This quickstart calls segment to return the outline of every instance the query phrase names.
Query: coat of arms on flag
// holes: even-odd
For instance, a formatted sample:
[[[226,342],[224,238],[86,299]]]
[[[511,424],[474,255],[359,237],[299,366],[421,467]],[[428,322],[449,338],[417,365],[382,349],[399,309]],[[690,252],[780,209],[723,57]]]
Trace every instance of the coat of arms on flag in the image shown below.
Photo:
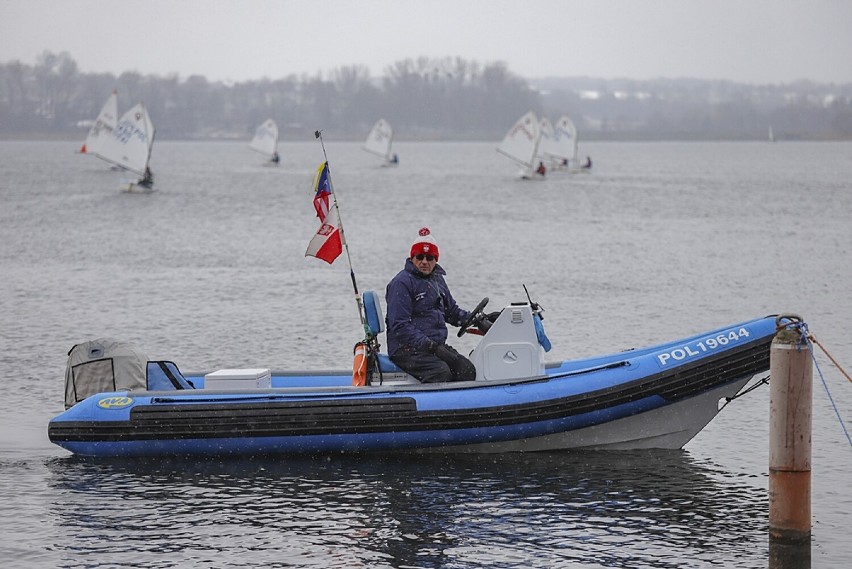
[[[306,251],[306,256],[312,256],[320,259],[330,264],[342,253],[343,245],[343,237],[340,225],[339,215],[328,168],[328,163],[324,162],[318,169],[314,182],[315,195],[313,201],[316,212],[321,224],[315,235],[311,240]]]

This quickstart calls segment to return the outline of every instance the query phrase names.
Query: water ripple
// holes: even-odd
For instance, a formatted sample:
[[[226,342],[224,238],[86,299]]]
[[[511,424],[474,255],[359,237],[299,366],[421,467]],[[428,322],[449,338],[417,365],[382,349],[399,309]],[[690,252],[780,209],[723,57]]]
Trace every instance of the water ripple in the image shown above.
[[[693,462],[687,452],[650,453],[583,453],[440,458],[414,457],[266,460],[224,462],[200,461],[99,462],[73,458],[51,460],[47,464],[52,500],[48,507],[54,539],[50,549],[61,553],[67,566],[108,567],[118,558],[155,560],[159,567],[201,567],[212,559],[226,567],[281,566],[503,566],[549,567],[591,562],[608,567],[678,567],[685,558],[710,567],[720,548],[755,562],[764,546],[766,502],[762,493],[750,487],[734,487],[721,483],[717,473]]]

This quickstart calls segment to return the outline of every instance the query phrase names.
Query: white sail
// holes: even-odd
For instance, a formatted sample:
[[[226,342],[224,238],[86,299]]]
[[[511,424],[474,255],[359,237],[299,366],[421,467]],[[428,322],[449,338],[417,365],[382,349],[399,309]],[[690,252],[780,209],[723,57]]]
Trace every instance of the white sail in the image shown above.
[[[368,135],[363,147],[367,151],[382,157],[387,161],[391,161],[391,149],[393,137],[393,130],[388,122],[383,119],[379,119],[375,124]]]
[[[254,137],[248,146],[253,150],[274,158],[277,154],[277,150],[279,137],[279,133],[277,125],[274,120],[268,119],[256,129]]]
[[[507,133],[497,149],[498,152],[517,162],[530,171],[537,155],[540,136],[540,126],[535,114],[531,111],[519,119]]]
[[[96,153],[101,145],[111,134],[116,125],[118,116],[117,105],[117,92],[113,91],[102,108],[90,130],[80,150],[80,153]]]
[[[568,161],[571,166],[574,166],[578,155],[578,139],[576,127],[571,119],[567,116],[563,114],[557,122],[554,131],[554,143],[552,155],[558,158]]]
[[[124,114],[113,129],[110,136],[104,139],[97,151],[91,153],[106,161],[143,176],[150,158],[155,134],[155,129],[143,103],[139,103]]]
[[[555,134],[553,126],[549,119],[544,116],[540,121],[540,140],[538,148],[538,157],[549,159],[556,155],[555,140]]]

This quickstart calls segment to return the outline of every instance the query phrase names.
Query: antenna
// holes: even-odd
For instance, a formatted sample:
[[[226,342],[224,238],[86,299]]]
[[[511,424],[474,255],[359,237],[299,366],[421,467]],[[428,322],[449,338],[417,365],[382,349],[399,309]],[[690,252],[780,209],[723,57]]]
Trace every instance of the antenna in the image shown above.
[[[539,312],[539,316],[543,321],[543,317],[541,314],[544,310],[539,304],[532,301],[528,290],[525,284],[522,284],[530,305],[533,310]]]

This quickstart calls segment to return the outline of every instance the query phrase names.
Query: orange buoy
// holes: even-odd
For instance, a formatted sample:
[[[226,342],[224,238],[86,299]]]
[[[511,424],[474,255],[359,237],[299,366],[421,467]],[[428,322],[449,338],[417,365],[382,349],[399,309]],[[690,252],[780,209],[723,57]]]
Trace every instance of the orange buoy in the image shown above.
[[[353,386],[367,386],[367,362],[366,345],[360,342],[355,345],[354,351],[353,372],[352,380]]]

